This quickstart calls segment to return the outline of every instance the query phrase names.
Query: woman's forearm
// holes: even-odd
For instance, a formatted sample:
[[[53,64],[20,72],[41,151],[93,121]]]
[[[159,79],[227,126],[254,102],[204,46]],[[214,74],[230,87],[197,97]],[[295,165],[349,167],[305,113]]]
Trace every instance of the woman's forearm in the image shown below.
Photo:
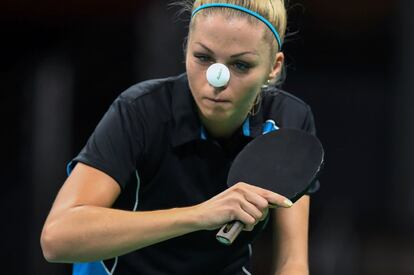
[[[191,207],[165,210],[142,212],[133,212],[93,206],[78,206],[67,210],[54,219],[50,217],[51,221],[44,227],[41,238],[42,249],[46,259],[52,262],[83,262],[107,259],[120,255],[178,236],[198,230],[197,225],[197,219],[193,214]]]
[[[308,232],[309,210],[310,200],[309,196],[303,196],[289,209],[276,209],[274,213],[274,223],[275,227],[274,232],[274,246],[277,256],[275,260],[277,270],[274,274],[279,275],[308,275]]]
[[[309,275],[309,271],[308,266],[307,264],[286,264],[286,265],[279,268],[278,269],[275,273],[275,275]]]

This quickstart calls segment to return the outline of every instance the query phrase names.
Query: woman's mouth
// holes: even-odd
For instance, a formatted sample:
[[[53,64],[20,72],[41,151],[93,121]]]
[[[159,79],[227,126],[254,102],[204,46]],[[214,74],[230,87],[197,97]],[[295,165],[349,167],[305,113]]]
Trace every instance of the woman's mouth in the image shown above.
[[[230,101],[225,99],[217,98],[212,98],[206,97],[205,99],[211,102],[218,103],[229,103]]]

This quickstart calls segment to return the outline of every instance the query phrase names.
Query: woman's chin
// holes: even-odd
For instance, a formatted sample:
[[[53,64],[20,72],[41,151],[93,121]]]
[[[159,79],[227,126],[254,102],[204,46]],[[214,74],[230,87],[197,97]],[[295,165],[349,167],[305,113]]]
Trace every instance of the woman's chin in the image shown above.
[[[200,112],[203,118],[209,121],[214,122],[222,122],[227,120],[231,118],[231,112],[227,111],[229,110],[218,109],[220,110],[214,109],[215,110],[207,109],[203,109],[205,110],[200,110]]]

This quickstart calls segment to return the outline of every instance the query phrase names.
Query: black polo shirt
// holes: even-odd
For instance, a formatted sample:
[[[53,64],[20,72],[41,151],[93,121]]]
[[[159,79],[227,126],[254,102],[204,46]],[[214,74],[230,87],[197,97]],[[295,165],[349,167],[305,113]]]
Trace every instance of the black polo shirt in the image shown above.
[[[234,157],[250,140],[266,131],[280,127],[296,128],[315,134],[315,128],[312,114],[309,106],[299,99],[285,92],[272,88],[264,92],[262,101],[257,114],[248,117],[241,127],[227,140],[215,140],[209,137],[198,117],[196,107],[189,88],[186,73],[179,76],[142,82],[133,86],[124,92],[115,100],[94,131],[86,145],[72,163],[81,162],[101,170],[117,181],[123,191],[113,207],[117,208],[137,211],[165,209],[195,205],[207,200],[226,189],[226,179],[228,170]],[[109,272],[115,264],[115,274],[248,274],[251,251],[250,244],[266,223],[262,222],[251,232],[243,232],[232,246],[225,246],[217,242],[215,238],[216,231],[199,231],[162,242],[119,257],[113,261],[107,261],[99,263]],[[88,274],[82,268],[78,268],[78,274]]]

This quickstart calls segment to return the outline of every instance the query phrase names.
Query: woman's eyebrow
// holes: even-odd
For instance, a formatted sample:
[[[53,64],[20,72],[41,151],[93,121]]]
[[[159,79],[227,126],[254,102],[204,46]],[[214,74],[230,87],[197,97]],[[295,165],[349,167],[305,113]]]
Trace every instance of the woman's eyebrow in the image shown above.
[[[244,51],[246,52],[242,52],[237,54],[232,55],[231,58],[239,57],[243,55],[249,54],[254,55],[258,55],[256,56],[260,55],[256,52],[250,51]]]
[[[239,57],[243,55],[249,54],[254,55],[260,55],[255,51],[246,51],[244,52],[239,53],[232,55],[231,54],[231,58]],[[207,51],[212,54],[214,54],[214,51],[213,51],[206,46],[200,42],[194,42],[199,45]]]
[[[199,45],[207,51],[212,54],[214,54],[214,52],[206,46],[200,42],[194,42]]]

